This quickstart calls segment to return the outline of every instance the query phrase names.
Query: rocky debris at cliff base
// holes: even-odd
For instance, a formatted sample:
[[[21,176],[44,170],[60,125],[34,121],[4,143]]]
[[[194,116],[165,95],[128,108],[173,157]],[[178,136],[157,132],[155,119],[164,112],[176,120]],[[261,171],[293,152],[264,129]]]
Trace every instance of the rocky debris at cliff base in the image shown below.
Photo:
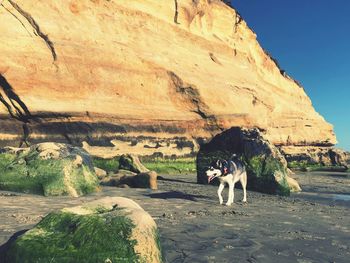
[[[137,173],[145,173],[150,171],[144,166],[136,155],[132,154],[127,154],[129,155],[124,155],[120,156],[119,161],[119,169],[129,170],[129,171]]]
[[[144,166],[136,155],[132,154],[124,155],[109,160],[105,160],[100,158],[96,164],[103,166],[109,163],[108,166],[118,167],[117,172],[107,172],[100,168],[95,167],[95,170],[98,174],[100,181],[101,185],[108,186],[114,186],[118,187],[122,186],[126,186],[134,188],[149,188],[155,190],[158,188],[157,183],[157,174],[155,171],[151,171]],[[113,164],[110,163],[111,161]]]
[[[5,148],[1,150],[0,157],[0,189],[5,190],[19,192],[39,194],[47,196],[54,196],[67,195],[75,197],[94,192],[98,190],[99,186],[98,179],[93,168],[89,154],[80,148],[65,144],[57,143],[40,143],[27,148]]]
[[[22,263],[24,258],[27,263],[36,262],[72,262],[142,262],[157,263],[162,262],[161,250],[159,240],[158,232],[156,224],[150,215],[146,212],[136,203],[130,199],[119,197],[107,197],[92,202],[86,203],[80,206],[64,208],[59,211],[50,213],[45,217],[32,229],[8,243],[6,251],[1,255],[7,263]]]
[[[100,180],[106,177],[107,176],[107,172],[104,170],[100,168],[96,167],[94,167],[94,172],[95,170],[96,175]]]
[[[238,154],[246,166],[248,177],[248,188],[258,191],[272,194],[289,195],[291,191],[300,191],[301,189],[297,182],[288,177],[287,162],[284,157],[275,146],[265,139],[258,129],[247,129],[234,127],[214,137],[210,142],[201,145],[200,149],[197,155],[197,182],[203,184],[207,184],[207,177],[205,173],[206,170],[214,160],[221,159],[230,159],[233,154]]]
[[[292,168],[305,168],[309,166],[313,166],[317,165],[321,167],[323,166],[328,167],[343,167],[347,168],[350,167],[350,153],[334,147],[310,146],[280,146],[279,148],[281,152],[285,157],[288,162],[288,165]]]
[[[101,180],[101,185],[108,186],[124,187],[126,185],[133,188],[149,188],[153,190],[154,190],[158,189],[157,178],[158,176],[156,172],[152,171],[137,174],[126,170],[118,170],[120,171],[116,174],[112,174],[105,177]]]

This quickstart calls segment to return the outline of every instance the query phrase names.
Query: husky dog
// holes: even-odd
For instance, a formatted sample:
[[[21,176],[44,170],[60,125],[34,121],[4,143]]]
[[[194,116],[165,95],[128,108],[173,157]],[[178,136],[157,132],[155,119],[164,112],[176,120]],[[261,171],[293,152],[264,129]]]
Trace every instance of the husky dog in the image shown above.
[[[247,202],[246,195],[247,175],[245,167],[243,163],[234,155],[230,160],[218,160],[213,163],[206,172],[208,179],[208,184],[215,178],[219,179],[220,183],[218,191],[218,195],[220,204],[223,204],[222,192],[226,184],[230,185],[229,186],[229,190],[228,199],[226,205],[229,206],[234,203],[234,188],[236,183],[240,180],[243,190],[244,196],[242,201]]]

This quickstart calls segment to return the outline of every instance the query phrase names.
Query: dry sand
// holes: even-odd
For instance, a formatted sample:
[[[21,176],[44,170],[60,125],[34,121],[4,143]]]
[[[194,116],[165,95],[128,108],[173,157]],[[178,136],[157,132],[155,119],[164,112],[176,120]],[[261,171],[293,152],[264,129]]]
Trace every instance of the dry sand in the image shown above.
[[[136,201],[153,216],[159,227],[165,262],[301,262],[350,262],[350,178],[333,173],[310,173],[296,175],[304,191],[299,194],[294,194],[290,197],[271,196],[254,192],[248,192],[248,204],[241,203],[242,191],[236,190],[235,203],[233,207],[219,206],[216,194],[217,187],[200,185],[195,184],[195,175],[164,176],[158,183],[161,190],[155,191],[140,189],[125,189],[106,187],[102,192],[92,195],[73,199],[67,197],[51,198],[22,194],[12,194],[8,192],[0,192],[0,244],[4,244],[12,235],[21,230],[30,228],[49,212],[60,208],[79,204],[105,196],[121,196],[128,197]],[[227,188],[223,195],[227,198]]]

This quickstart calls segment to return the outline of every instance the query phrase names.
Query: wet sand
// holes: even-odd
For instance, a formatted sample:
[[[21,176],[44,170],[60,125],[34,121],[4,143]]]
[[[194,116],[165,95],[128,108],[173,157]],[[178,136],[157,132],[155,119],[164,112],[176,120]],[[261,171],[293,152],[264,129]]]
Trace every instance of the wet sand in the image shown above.
[[[105,187],[101,193],[74,199],[66,197],[52,198],[6,192],[0,192],[0,245],[5,243],[16,232],[30,228],[49,212],[59,208],[81,204],[105,196],[124,196],[136,201],[153,216],[159,228],[165,262],[301,262],[349,262],[350,254],[350,175],[344,178],[343,174],[329,173],[301,173],[293,177],[298,179],[304,192],[287,197],[272,196],[249,191],[247,204],[241,203],[242,191],[238,188],[235,192],[235,203],[232,207],[220,206],[216,195],[217,187],[200,185],[195,184],[195,175],[164,176],[159,182],[159,191],[153,191],[142,189],[125,189]],[[227,199],[227,187],[224,192],[224,199]]]

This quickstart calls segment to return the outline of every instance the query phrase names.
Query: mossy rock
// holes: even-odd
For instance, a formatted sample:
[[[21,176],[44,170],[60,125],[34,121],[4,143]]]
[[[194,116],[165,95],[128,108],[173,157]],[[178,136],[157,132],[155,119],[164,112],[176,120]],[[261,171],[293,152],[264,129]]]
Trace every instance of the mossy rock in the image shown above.
[[[42,143],[23,149],[9,148],[3,149],[0,155],[0,190],[39,194],[47,196],[55,196],[68,195],[76,197],[98,190],[99,183],[96,175],[89,155],[83,149],[64,144],[52,143]]]
[[[247,174],[251,176],[249,176],[250,184],[252,185],[252,189],[266,193],[270,194],[289,195],[291,190],[287,180],[287,171],[283,164],[276,159],[270,156],[263,155],[259,155],[245,160],[246,165],[247,169]]]
[[[201,145],[200,149],[197,155],[197,182],[201,184],[207,184],[207,177],[204,173],[213,161],[219,159],[229,159],[234,154],[238,154],[246,166],[248,177],[248,189],[271,194],[290,195],[290,188],[287,181],[287,163],[283,156],[276,147],[263,138],[258,129],[246,129],[234,127],[216,136],[208,143]]]
[[[121,157],[117,157],[106,159],[98,157],[94,157],[92,158],[93,164],[94,166],[104,170],[108,173],[114,173],[118,172],[119,168],[119,158]]]
[[[152,217],[133,201],[129,199],[117,197],[111,198],[110,197],[99,200],[76,207],[62,209],[61,211],[51,213],[45,217],[42,221],[33,228],[7,245],[7,251],[2,255],[7,263],[38,263],[57,262],[61,263],[90,262],[99,262],[103,263],[108,262],[144,262],[157,263],[162,261],[158,232],[156,225]]]

